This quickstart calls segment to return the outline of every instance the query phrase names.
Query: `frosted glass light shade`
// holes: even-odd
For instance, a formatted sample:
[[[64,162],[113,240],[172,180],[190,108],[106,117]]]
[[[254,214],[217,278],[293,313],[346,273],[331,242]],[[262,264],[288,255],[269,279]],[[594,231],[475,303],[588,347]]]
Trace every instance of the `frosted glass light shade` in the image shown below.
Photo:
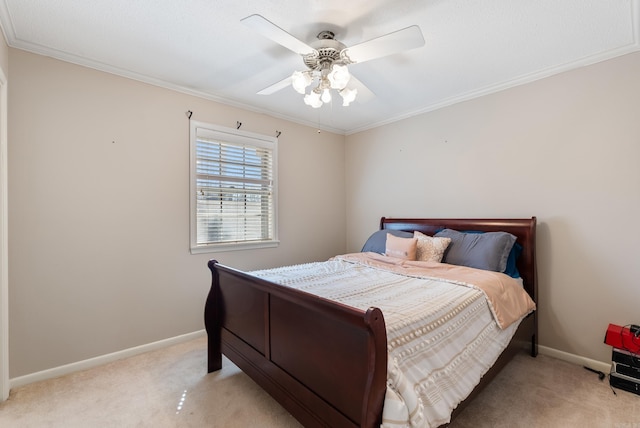
[[[320,93],[313,91],[312,90],[309,94],[305,95],[304,100],[305,104],[306,104],[314,108],[318,108],[322,106],[324,104],[323,103],[320,97]]]
[[[336,64],[332,65],[332,69],[327,76],[332,88],[335,89],[341,89],[345,88],[348,83],[351,76],[350,75],[347,66],[343,66]]]
[[[357,93],[357,89],[351,89],[345,88],[339,92],[343,99],[343,106],[348,106],[351,102],[355,100]]]
[[[303,94],[305,93],[306,87],[310,85],[312,81],[310,74],[306,72],[294,71],[291,77],[292,86],[298,93]]]

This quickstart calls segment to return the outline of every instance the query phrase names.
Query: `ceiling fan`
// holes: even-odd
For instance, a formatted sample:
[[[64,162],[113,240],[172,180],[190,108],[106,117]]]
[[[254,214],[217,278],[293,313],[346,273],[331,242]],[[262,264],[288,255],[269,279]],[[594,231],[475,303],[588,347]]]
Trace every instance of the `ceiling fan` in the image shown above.
[[[291,84],[296,91],[305,95],[304,102],[311,107],[318,108],[331,101],[331,89],[338,90],[343,100],[343,106],[348,106],[356,97],[358,90],[371,93],[363,84],[350,74],[347,67],[349,64],[360,63],[423,46],[425,42],[420,28],[415,25],[348,47],[334,38],[335,34],[329,30],[321,31],[317,36],[318,40],[308,44],[300,40],[260,15],[254,14],[242,19],[241,22],[266,37],[302,56],[303,61],[307,68],[303,71],[296,71],[290,76],[258,92],[258,94],[267,95],[277,92]],[[310,92],[306,94],[306,88],[312,86]]]

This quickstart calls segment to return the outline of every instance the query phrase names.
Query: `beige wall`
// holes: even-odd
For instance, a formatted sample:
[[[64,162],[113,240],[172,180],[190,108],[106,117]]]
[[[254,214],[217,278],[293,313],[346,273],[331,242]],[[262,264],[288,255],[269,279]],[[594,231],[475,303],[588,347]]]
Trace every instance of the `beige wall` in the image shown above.
[[[206,263],[210,257],[239,268],[251,269],[326,259],[345,250],[344,137],[281,120],[10,48],[9,63],[12,78],[9,90],[10,352],[10,374],[11,378],[203,329],[203,306],[211,282]],[[272,135],[279,129],[279,228],[281,245],[274,249],[195,255],[189,255],[189,127],[185,111],[193,110],[193,119],[231,127],[242,121],[242,130]]]
[[[465,217],[538,217],[538,264],[540,296],[540,345],[605,362],[610,360],[610,348],[602,343],[608,323],[626,324],[640,322],[638,314],[640,266],[637,246],[640,239],[640,80],[640,53],[635,53],[429,113],[347,137],[346,160],[348,252],[358,250],[370,232],[376,229],[380,216]]]
[[[369,233],[377,228],[380,216],[486,217],[538,217],[540,297],[540,342],[543,346],[602,361],[610,360],[609,349],[602,342],[607,323],[637,323],[639,263],[634,249],[640,233],[633,223],[640,215],[640,79],[640,54],[633,54],[346,137],[292,123],[25,52],[0,47],[0,63],[11,76],[9,88],[10,374],[11,378],[202,329],[202,309],[210,281],[205,261],[214,257],[226,264],[249,269],[325,259],[336,253],[359,250]],[[193,119],[231,127],[242,121],[242,130],[280,136],[279,171],[280,246],[276,249],[193,255],[188,253],[188,109],[194,112]]]

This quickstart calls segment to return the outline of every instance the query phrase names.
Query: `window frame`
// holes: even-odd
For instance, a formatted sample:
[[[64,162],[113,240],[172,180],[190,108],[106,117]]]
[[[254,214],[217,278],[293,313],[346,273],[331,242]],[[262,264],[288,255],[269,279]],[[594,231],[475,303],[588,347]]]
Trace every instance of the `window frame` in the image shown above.
[[[277,247],[279,243],[278,236],[278,190],[277,166],[278,150],[278,139],[273,137],[198,121],[190,120],[190,233],[190,254],[199,254],[204,253]],[[197,239],[198,226],[197,217],[197,149],[198,129],[207,134],[207,137],[234,144],[239,144],[256,147],[267,148],[272,151],[272,205],[273,235],[272,239],[257,241],[241,241],[198,244]]]

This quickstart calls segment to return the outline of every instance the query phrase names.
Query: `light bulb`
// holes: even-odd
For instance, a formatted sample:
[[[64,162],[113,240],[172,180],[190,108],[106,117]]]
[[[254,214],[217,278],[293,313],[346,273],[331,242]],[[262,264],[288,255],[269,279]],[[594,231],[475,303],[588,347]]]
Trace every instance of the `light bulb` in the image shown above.
[[[331,95],[329,89],[324,89],[324,90],[321,97],[322,102],[327,103],[331,102]]]

